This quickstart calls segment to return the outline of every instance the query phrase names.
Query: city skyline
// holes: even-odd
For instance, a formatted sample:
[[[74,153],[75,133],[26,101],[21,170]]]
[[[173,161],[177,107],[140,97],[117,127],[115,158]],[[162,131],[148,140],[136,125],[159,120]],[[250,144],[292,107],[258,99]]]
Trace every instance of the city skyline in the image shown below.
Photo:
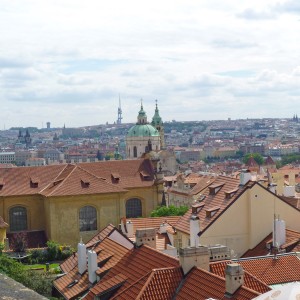
[[[206,3],[195,1],[166,1],[162,2],[116,1],[105,2],[89,1],[83,5],[81,1],[58,1],[44,2],[30,1],[2,1],[0,5],[0,39],[1,43],[0,58],[0,99],[2,106],[2,128],[35,126],[39,128],[49,120],[52,127],[77,127],[116,122],[120,94],[122,106],[123,123],[135,123],[141,97],[149,120],[153,117],[156,98],[163,121],[217,120],[272,117],[287,118],[297,114],[297,103],[300,93],[300,74],[298,33],[300,28],[300,5],[296,0],[280,1],[210,1]]]

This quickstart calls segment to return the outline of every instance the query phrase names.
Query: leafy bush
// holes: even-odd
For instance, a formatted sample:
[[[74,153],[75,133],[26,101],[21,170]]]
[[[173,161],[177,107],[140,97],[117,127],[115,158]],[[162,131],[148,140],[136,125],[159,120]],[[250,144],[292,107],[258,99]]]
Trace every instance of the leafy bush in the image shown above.
[[[170,205],[169,207],[163,206],[159,207],[151,212],[151,217],[155,217],[172,216],[181,216],[185,214],[188,210],[188,207],[186,206],[175,207],[174,205]]]
[[[4,243],[0,243],[0,255],[2,255],[2,253],[5,247]]]
[[[5,255],[0,255],[0,271],[4,273],[8,276],[40,294],[46,296],[50,296],[52,289],[52,281],[47,273],[37,273],[30,270],[26,270],[24,266],[20,263],[10,258]]]
[[[67,258],[74,253],[74,249],[71,248],[66,246],[62,246],[57,243],[58,242],[52,241],[48,241],[47,244],[48,248],[44,249],[36,249],[29,251],[30,256],[29,257],[28,261],[30,264],[43,263],[51,261],[56,261],[63,260]]]

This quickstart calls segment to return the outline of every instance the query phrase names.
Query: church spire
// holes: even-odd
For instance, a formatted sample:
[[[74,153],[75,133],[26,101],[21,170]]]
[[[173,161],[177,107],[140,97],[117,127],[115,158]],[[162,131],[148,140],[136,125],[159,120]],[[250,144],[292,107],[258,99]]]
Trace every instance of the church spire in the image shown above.
[[[139,112],[137,120],[137,124],[147,124],[147,116],[144,110],[143,109],[143,102],[141,98],[141,108]]]
[[[156,128],[160,134],[160,139],[161,149],[163,149],[165,148],[164,133],[164,128],[163,124],[162,119],[159,114],[158,104],[156,103],[159,101],[155,100],[156,104],[155,108],[155,112],[151,122],[152,126]]]

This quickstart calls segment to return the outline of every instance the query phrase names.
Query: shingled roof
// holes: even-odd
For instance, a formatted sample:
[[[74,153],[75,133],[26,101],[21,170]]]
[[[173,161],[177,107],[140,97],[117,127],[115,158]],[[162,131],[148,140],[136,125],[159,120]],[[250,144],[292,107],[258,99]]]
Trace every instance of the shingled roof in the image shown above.
[[[194,267],[187,276],[181,288],[178,292],[176,296],[176,300],[205,300],[213,298],[214,299],[228,299],[225,295],[225,278],[219,276],[199,268]],[[245,286],[241,286],[230,298],[230,299],[237,300],[247,300],[252,299],[261,294],[256,291],[248,288]]]
[[[229,177],[225,176],[218,176],[211,185],[209,185],[201,192],[202,198],[199,203],[203,204],[198,211],[197,215],[201,221],[201,227],[200,229],[202,234],[225,210],[233,204],[246,189],[254,185],[256,182],[249,182],[245,186],[239,187],[240,182],[239,179]],[[185,215],[181,217],[174,227],[178,230],[183,232],[189,234],[190,228],[189,221],[192,214],[192,207]]]
[[[38,167],[0,168],[0,176],[2,184],[0,191],[0,196],[34,195],[57,196],[91,194],[104,193],[117,193],[126,192],[127,189],[148,187],[153,185],[155,180],[153,168],[151,162],[147,159],[139,159],[135,160],[113,161],[107,161],[91,163],[53,165]],[[119,176],[117,181],[112,175],[112,169]],[[147,174],[146,178],[140,174]]]
[[[275,257],[274,255],[268,256],[258,257],[244,258],[239,260],[239,264],[243,267],[244,270],[256,278],[268,285],[272,285],[291,282],[296,281],[300,281],[300,258],[296,254],[292,253],[290,254],[280,254]],[[222,276],[224,271],[224,262],[217,262],[210,265],[212,272]],[[225,264],[229,263],[228,260]]]
[[[257,246],[252,249],[248,250],[243,256],[243,257],[247,257],[264,256],[269,254],[272,253],[271,248],[273,240],[273,235],[271,232],[267,237],[260,242]],[[286,229],[286,241],[280,248],[285,250],[285,252],[300,252],[300,232],[288,229]],[[268,244],[271,247],[267,247]]]

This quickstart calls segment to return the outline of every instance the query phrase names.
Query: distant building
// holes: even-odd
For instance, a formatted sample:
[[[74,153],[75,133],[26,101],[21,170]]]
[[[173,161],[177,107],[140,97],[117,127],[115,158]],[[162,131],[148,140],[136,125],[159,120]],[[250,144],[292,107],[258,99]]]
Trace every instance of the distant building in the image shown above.
[[[14,163],[15,161],[15,152],[0,152],[0,164]]]
[[[161,141],[161,137],[163,134],[163,128],[160,116],[159,115],[157,105],[156,110],[153,119],[153,124],[159,128],[159,130],[149,123],[148,122],[146,113],[143,108],[143,106],[141,103],[141,108],[138,115],[136,125],[130,128],[127,134],[126,139],[126,154],[127,158],[140,158],[143,154],[153,150],[154,151],[160,151],[162,143]]]

